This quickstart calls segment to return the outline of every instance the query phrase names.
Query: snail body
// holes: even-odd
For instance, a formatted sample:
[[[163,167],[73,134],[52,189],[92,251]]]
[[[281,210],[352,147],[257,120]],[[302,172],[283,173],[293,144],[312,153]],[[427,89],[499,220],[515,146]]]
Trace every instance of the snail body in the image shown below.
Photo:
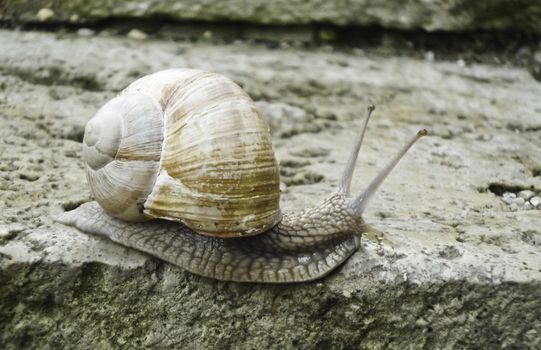
[[[282,213],[279,208],[279,170],[272,148],[269,128],[249,97],[240,87],[222,75],[197,70],[175,69],[158,72],[138,79],[100,109],[87,125],[83,142],[83,156],[89,184],[96,202],[87,203],[72,211],[61,214],[56,220],[86,232],[103,236],[122,245],[145,252],[197,274],[222,280],[275,283],[301,282],[320,278],[335,269],[359,248],[361,235],[366,229],[362,214],[368,202],[385,178],[406,152],[427,130],[422,130],[398,153],[364,191],[356,196],[350,196],[349,190],[355,164],[367,124],[374,107],[370,106],[337,190],[319,205],[298,212]]]

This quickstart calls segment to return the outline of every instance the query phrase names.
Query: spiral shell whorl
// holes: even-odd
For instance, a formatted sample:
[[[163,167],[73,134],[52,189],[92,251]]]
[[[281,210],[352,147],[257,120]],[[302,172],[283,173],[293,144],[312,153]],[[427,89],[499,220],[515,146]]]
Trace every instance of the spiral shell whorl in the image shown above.
[[[141,221],[149,219],[143,213],[143,203],[151,191],[159,169],[159,163],[163,139],[163,116],[158,104],[152,97],[139,93],[133,93],[119,96],[106,103],[87,124],[83,141],[83,158],[86,164],[87,177],[93,196],[104,209],[111,215],[125,220],[136,221]]]
[[[116,156],[120,143],[122,122],[120,113],[109,113],[109,108],[105,108],[87,123],[83,140],[84,145],[83,156],[88,166],[94,170],[99,170],[112,161]]]

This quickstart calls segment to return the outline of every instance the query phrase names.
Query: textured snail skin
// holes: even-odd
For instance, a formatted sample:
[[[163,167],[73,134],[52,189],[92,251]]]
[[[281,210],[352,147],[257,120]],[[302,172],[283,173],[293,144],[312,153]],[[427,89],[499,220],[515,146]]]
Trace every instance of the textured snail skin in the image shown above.
[[[341,194],[335,194],[316,207],[293,213],[284,213],[281,221],[271,229],[258,236],[223,239],[199,235],[182,224],[163,220],[155,220],[141,223],[124,221],[108,216],[96,202],[87,203],[72,211],[61,214],[57,219],[60,222],[77,228],[88,233],[104,236],[117,243],[144,252],[181,267],[193,273],[220,280],[244,282],[285,283],[309,281],[323,277],[339,266],[360,247],[360,239],[365,227],[364,221],[347,206],[351,199]]]

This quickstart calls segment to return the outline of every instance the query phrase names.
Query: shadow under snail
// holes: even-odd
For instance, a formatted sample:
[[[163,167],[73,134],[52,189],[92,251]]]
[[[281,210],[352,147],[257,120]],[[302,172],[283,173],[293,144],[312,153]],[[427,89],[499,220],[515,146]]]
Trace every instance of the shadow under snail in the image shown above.
[[[297,212],[279,212],[279,170],[272,148],[269,127],[248,95],[230,79],[218,74],[188,69],[171,69],[148,75],[137,80],[101,108],[86,126],[83,143],[83,155],[88,180],[95,202],[86,203],[74,210],[61,214],[56,220],[85,232],[102,236],[122,245],[147,253],[199,275],[222,280],[247,282],[282,283],[309,281],[323,277],[339,266],[360,247],[360,240],[367,227],[361,215],[379,186],[407,151],[427,130],[419,131],[360,194],[352,196],[349,191],[356,160],[373,107],[369,106],[337,190],[317,206]]]

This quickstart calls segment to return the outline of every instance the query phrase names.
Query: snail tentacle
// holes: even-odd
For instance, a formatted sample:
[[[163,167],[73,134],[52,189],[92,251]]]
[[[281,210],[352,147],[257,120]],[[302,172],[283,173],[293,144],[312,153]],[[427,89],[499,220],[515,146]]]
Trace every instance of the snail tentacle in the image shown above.
[[[426,129],[422,129],[415,134],[403,147],[387,164],[371,182],[363,192],[362,192],[353,199],[350,204],[350,208],[359,216],[361,216],[368,204],[370,200],[393,169],[413,145],[417,141],[422,137],[428,135],[428,131]]]
[[[342,177],[338,187],[337,192],[338,193],[346,195],[349,193],[351,183],[356,163],[361,146],[363,141],[364,135],[366,131],[367,125],[372,113],[375,109],[375,106],[372,104],[367,107],[367,111],[364,118],[362,123],[360,132],[354,145],[352,149],[347,163],[342,175]]]

